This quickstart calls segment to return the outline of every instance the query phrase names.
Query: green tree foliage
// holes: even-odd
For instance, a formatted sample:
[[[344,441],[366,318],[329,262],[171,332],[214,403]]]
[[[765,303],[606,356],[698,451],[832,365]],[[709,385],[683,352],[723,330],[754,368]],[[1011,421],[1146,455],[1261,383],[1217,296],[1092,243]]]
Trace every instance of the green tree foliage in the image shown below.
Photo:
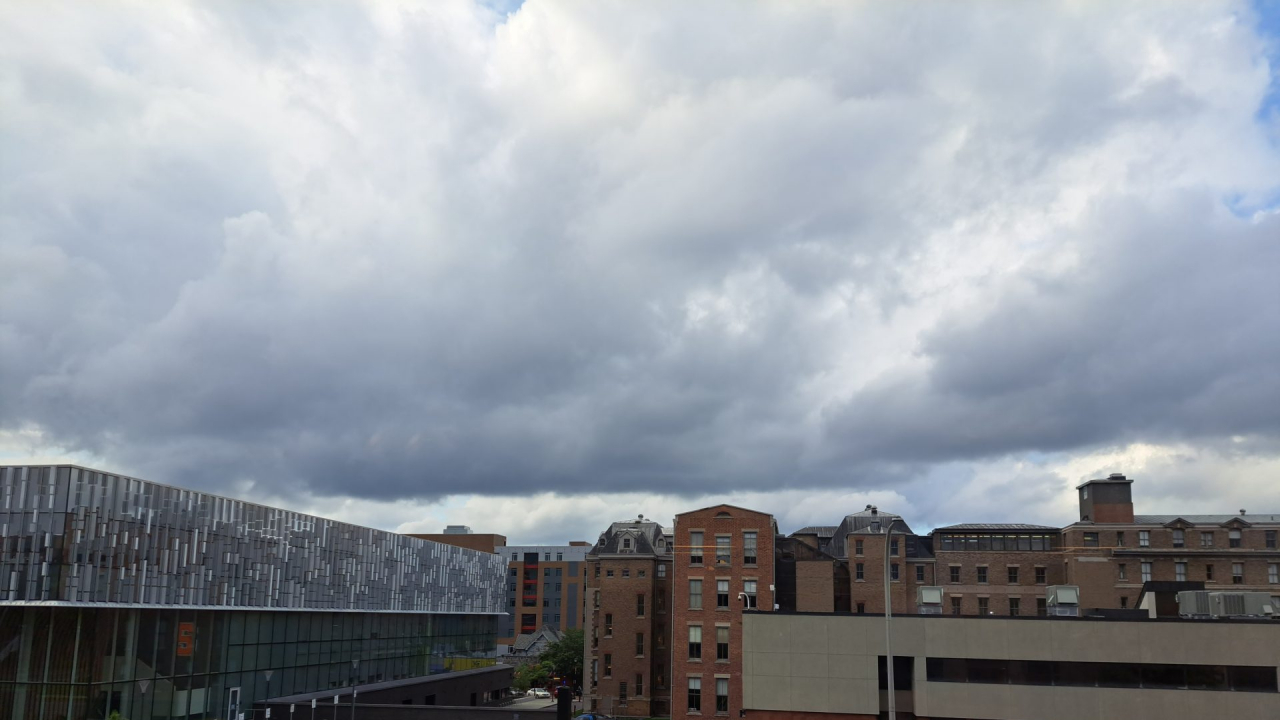
[[[553,675],[563,678],[571,687],[577,687],[582,684],[584,661],[584,642],[585,634],[583,629],[565,629],[562,639],[548,646],[541,656],[541,663],[548,667]]]
[[[551,674],[549,669],[543,662],[532,662],[517,666],[514,673],[513,687],[520,692],[526,692],[533,687],[543,687],[548,684]]]

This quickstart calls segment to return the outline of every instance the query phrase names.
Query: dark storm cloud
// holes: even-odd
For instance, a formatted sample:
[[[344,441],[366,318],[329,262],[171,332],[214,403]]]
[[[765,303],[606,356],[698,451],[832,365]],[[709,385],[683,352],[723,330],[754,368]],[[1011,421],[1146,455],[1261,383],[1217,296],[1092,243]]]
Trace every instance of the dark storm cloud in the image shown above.
[[[266,492],[396,498],[522,490],[708,492],[726,489],[936,483],[936,466],[1019,451],[1065,451],[1114,442],[1208,441],[1277,433],[1277,283],[1277,215],[1240,219],[1223,210],[1223,196],[1264,197],[1274,190],[1277,154],[1252,116],[1269,79],[1246,15],[1230,6],[1140,7],[1128,13],[993,6],[916,18],[907,7],[671,6],[660,14],[633,4],[526,3],[510,17],[479,6],[444,3],[277,10],[246,5],[105,11],[86,4],[9,9],[0,89],[5,93],[0,305],[0,431],[32,430],[49,445],[103,457],[126,472],[211,489],[249,481]]]

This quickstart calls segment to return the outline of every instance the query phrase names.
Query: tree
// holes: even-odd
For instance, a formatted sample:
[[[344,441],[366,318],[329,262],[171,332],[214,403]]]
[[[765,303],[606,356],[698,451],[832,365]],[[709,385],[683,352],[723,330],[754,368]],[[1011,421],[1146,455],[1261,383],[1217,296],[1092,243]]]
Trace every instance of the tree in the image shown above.
[[[582,683],[584,663],[584,648],[585,634],[583,630],[575,628],[565,630],[561,639],[548,646],[540,656],[543,665],[547,666],[553,674],[563,679],[572,687],[580,687]]]
[[[549,682],[551,672],[544,662],[529,662],[517,666],[514,673],[513,687],[520,692],[526,692],[532,687],[543,687]]]

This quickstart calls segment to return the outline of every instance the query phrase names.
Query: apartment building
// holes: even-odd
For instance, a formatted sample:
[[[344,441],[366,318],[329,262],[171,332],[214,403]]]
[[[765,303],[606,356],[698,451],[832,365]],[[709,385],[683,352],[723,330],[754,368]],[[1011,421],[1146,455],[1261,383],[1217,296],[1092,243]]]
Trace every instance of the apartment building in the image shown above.
[[[795,564],[797,575],[781,591],[787,611],[812,609],[839,602],[836,597],[806,597],[836,584],[848,567],[851,612],[880,613],[884,608],[885,549],[888,544],[891,601],[893,613],[916,613],[916,587],[937,585],[945,588],[944,613],[956,615],[1045,615],[1047,587],[1061,584],[1078,585],[1084,608],[1135,609],[1145,582],[1202,581],[1208,590],[1265,591],[1280,600],[1280,514],[1188,515],[1135,515],[1131,494],[1132,480],[1118,474],[1078,485],[1080,520],[1064,528],[1027,524],[961,524],[938,528],[926,536],[915,535],[901,517],[872,508],[845,517],[839,525],[806,527],[792,534],[783,548],[801,548],[813,558]]]
[[[634,520],[612,523],[585,555],[586,638],[584,652],[585,685],[584,708],[620,717],[642,717],[665,716],[671,712],[671,679],[672,535],[659,524],[641,516]]]
[[[1108,478],[1091,480],[1077,486],[1080,520],[1062,529],[1062,578],[1065,583],[1080,585],[1087,605],[1101,607],[1133,607],[1145,581],[1203,581],[1207,590],[1264,591],[1280,599],[1280,512],[1252,514],[1243,509],[1234,514],[1135,515],[1132,495],[1133,480],[1115,473]]]
[[[519,635],[533,633],[544,627],[559,631],[585,627],[585,608],[586,556],[591,546],[585,542],[572,542],[567,545],[504,546],[495,550],[507,563],[506,597],[510,615],[500,620],[497,641],[499,646],[512,646]]]
[[[718,505],[678,515],[675,520],[674,595],[672,631],[672,719],[704,716],[737,716],[743,706],[742,619],[745,614],[773,611],[775,604],[774,558],[777,529],[773,515],[729,505]]]

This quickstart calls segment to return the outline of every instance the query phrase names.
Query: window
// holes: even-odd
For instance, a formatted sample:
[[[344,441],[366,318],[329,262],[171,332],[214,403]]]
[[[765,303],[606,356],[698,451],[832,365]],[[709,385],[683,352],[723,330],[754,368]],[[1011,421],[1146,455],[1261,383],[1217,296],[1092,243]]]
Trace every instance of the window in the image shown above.
[[[1016,597],[1009,597],[1009,616],[1019,616],[1020,612],[1020,598]]]
[[[1151,581],[1152,577],[1152,562],[1141,562],[1141,579],[1143,583]]]
[[[690,677],[688,680],[688,710],[691,712],[700,712],[701,708],[701,703],[700,699],[701,691],[701,678],[697,677]]]
[[[1116,547],[1124,547],[1126,543],[1125,542],[1125,533],[1122,531],[1118,531],[1116,534]]]
[[[1172,547],[1179,548],[1185,547],[1185,531],[1182,529],[1174,529],[1172,532]]]
[[[753,609],[757,607],[757,580],[752,579],[744,580],[744,593],[746,597],[746,609]]]
[[[553,621],[558,623],[559,621],[560,623],[561,618],[560,614],[554,614],[553,617]]]
[[[625,578],[629,578],[630,576],[630,569],[622,569],[621,574],[621,576]]]
[[[624,681],[619,683],[619,703],[625,705],[627,700],[627,683]]]
[[[1122,596],[1119,598],[1120,602],[1120,608],[1125,610],[1128,606],[1128,596]]]
[[[640,657],[644,656],[644,635],[641,631],[635,634],[636,648],[635,656]]]
[[[604,654],[603,667],[603,677],[607,678],[611,677],[612,669],[612,655],[609,653]]]
[[[702,609],[702,579],[695,578],[689,580],[689,609]]]
[[[645,613],[645,594],[636,594],[636,611],[637,617],[644,617]]]
[[[1277,530],[1265,530],[1265,547],[1268,549],[1277,549]]]
[[[865,580],[865,571],[863,563],[855,563],[855,579],[859,581]]]
[[[545,552],[544,555],[544,561],[550,562],[551,558],[551,553],[549,552]]]
[[[702,628],[700,625],[690,625],[688,628],[688,653],[691,660],[701,658]]]
[[[1043,597],[1036,598],[1036,607],[1037,615],[1043,617],[1047,615],[1047,599]]]
[[[717,643],[716,652],[716,659],[719,660],[729,661],[729,641],[730,627],[718,626],[716,629],[716,639]]]
[[[1099,547],[1099,533],[1095,532],[1085,532],[1083,535],[1083,545],[1086,547]]]
[[[1214,533],[1211,531],[1202,531],[1200,534],[1200,546],[1210,548],[1214,546]]]
[[[1268,567],[1268,582],[1272,584],[1280,583],[1280,563],[1270,563]]]
[[[703,533],[699,531],[690,532],[690,564],[699,565],[703,564]]]
[[[1241,548],[1241,530],[1237,529],[1229,530],[1229,548]]]
[[[515,562],[519,560],[519,554],[517,553],[512,553],[511,560],[511,561]]]
[[[731,536],[720,535],[715,538],[716,544],[716,565],[729,565],[731,560]]]
[[[634,690],[635,696],[639,697],[643,696],[643,674],[635,674]]]
[[[717,609],[727,609],[729,606],[729,580],[725,579],[718,579],[716,582],[717,595],[716,604]]]
[[[978,611],[979,615],[989,615],[989,598],[985,597],[978,597]]]
[[[637,572],[637,577],[642,578],[647,577],[647,571],[644,569],[638,569]]]
[[[899,581],[899,563],[891,563],[891,574],[890,576],[892,581]]]
[[[563,561],[563,552],[557,552],[556,555],[556,561],[561,562],[559,561]]]
[[[1139,663],[1009,660],[932,658],[926,658],[926,679],[931,682],[985,683],[1021,685],[1130,688],[1180,688],[1212,691],[1277,692],[1277,679],[1274,667]]]
[[[960,584],[960,567],[954,565],[949,567],[950,579],[951,584]]]
[[[623,550],[630,550],[632,547],[632,540],[629,538],[624,538],[622,541],[622,546]]]
[[[1127,565],[1124,563],[1120,563],[1117,568],[1118,576],[1118,580],[1127,580]]]
[[[899,542],[898,538],[892,538],[890,542],[890,555],[894,557],[898,556],[899,552]]]
[[[957,596],[950,596],[951,614],[957,616],[961,614],[961,597]]]
[[[915,567],[915,575],[917,583],[925,583],[925,566],[918,563]]]
[[[727,678],[716,678],[716,713],[728,713],[729,707],[729,700],[728,696],[729,692],[728,686],[729,682]]]
[[[550,577],[552,573],[552,569],[550,568],[545,568],[543,573],[544,577]]]
[[[1244,584],[1244,567],[1243,563],[1232,563],[1232,584]]]
[[[661,563],[657,565],[657,578],[666,578],[666,565]]]
[[[601,568],[598,564],[594,564],[594,577],[599,578],[601,574]]]
[[[985,566],[977,566],[977,583],[984,584],[988,583],[988,568]]]
[[[1043,585],[1047,583],[1047,571],[1045,567],[1041,566],[1037,566],[1035,569],[1035,583],[1038,584]]]
[[[1139,547],[1150,547],[1150,531],[1146,530],[1139,530]]]
[[[1019,584],[1019,567],[1015,566],[1009,566],[1007,569],[1008,584]]]
[[[613,631],[613,615],[610,613],[606,613],[604,623],[604,637],[612,637]]]
[[[743,559],[744,564],[757,564],[757,532],[753,531],[745,531],[743,535],[744,554]]]
[[[860,556],[864,556],[864,541],[861,539],[855,539],[855,555]]]
[[[609,569],[607,570],[606,571],[606,577],[610,578],[614,577],[614,571],[613,569]]]
[[[1214,566],[1211,564],[1207,564],[1205,570],[1206,581],[1213,581],[1214,571]]]
[[[558,577],[562,576],[562,568],[555,568],[554,571],[554,575]]]
[[[664,596],[661,592],[655,595],[655,604],[654,602],[655,611],[660,614],[665,613],[665,603]]]
[[[1187,581],[1187,562],[1175,562],[1175,581]]]
[[[562,590],[562,583],[558,582],[556,583],[555,584],[555,590],[558,592]]]

